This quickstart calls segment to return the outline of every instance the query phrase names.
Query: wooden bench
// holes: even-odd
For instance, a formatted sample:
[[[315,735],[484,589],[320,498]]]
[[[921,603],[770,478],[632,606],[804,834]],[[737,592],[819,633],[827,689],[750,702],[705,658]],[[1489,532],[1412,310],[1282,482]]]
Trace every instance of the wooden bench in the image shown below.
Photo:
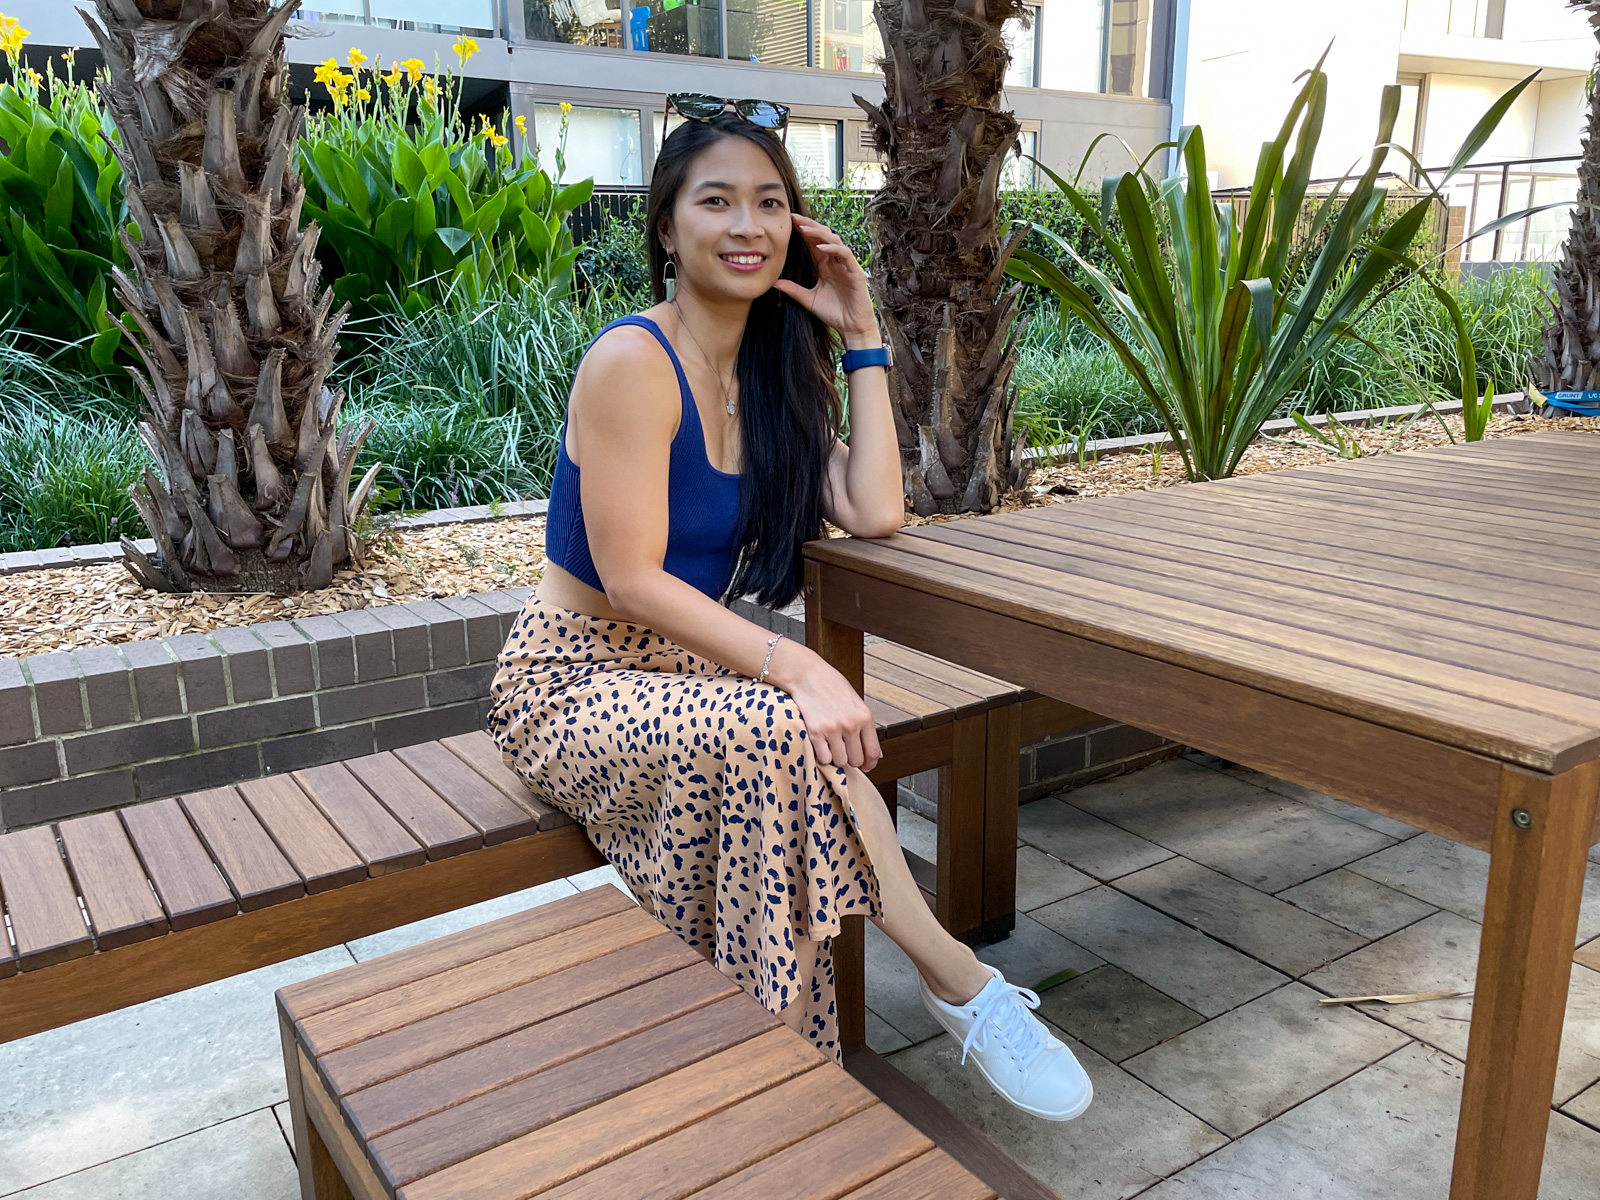
[[[0,1043],[178,991],[603,865],[603,859],[568,817],[535,801],[485,733],[476,733],[0,835],[0,890],[14,945],[0,935]],[[941,772],[938,862],[912,862],[948,928],[971,940],[1004,936],[1013,920],[1018,744],[1040,721],[1081,722],[1088,715],[895,646],[874,646],[867,695],[882,726],[885,757],[873,778],[890,798],[898,778],[937,767]]]
[[[458,1200],[681,1198],[791,1200],[992,1200],[997,1192],[763,1008],[614,888],[602,887],[282,989],[276,994],[303,1200]]]

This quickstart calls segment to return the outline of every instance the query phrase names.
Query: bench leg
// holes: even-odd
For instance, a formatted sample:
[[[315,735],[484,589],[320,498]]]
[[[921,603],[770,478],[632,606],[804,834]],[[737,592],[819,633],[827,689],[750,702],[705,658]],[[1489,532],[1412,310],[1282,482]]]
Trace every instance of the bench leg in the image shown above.
[[[987,722],[983,714],[955,721],[950,766],[939,769],[935,909],[941,925],[958,939],[973,945],[980,939],[984,922],[984,897]]]
[[[1451,1200],[1534,1200],[1538,1192],[1567,999],[1580,906],[1600,780],[1600,764],[1590,762],[1557,776],[1540,775],[1510,767],[1503,768],[1475,989],[1474,1006],[1450,1193]]]
[[[285,1074],[290,1108],[293,1138],[302,1200],[354,1200],[353,1195],[333,1159],[326,1144],[309,1119],[294,1038],[286,1020],[279,1012],[280,1036],[284,1049]]]
[[[1020,756],[1021,748],[1021,705],[1009,704],[988,711],[987,722],[982,884],[982,922],[978,939],[987,943],[1006,939],[1015,927],[1015,910]]]

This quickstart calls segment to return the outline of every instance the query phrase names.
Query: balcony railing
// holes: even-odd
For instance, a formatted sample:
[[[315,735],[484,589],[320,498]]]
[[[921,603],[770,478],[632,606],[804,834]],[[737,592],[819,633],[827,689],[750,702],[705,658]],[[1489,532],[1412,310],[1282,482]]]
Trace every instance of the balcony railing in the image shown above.
[[[296,19],[333,24],[349,24],[417,30],[425,32],[464,33],[480,36],[504,36],[503,4],[499,0],[307,0],[305,6],[294,15]]]

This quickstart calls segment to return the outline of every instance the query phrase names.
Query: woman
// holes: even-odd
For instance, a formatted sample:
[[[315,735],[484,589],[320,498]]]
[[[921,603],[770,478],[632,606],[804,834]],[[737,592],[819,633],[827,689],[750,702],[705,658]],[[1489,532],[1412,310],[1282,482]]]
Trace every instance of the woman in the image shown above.
[[[738,617],[718,600],[754,592],[764,603],[786,603],[801,590],[801,543],[821,535],[823,517],[855,536],[885,537],[901,525],[903,491],[884,367],[848,359],[850,443],[840,441],[833,337],[855,352],[882,347],[864,272],[837,235],[808,217],[788,155],[770,130],[712,103],[716,115],[687,121],[664,141],[646,209],[656,306],[603,330],[577,370],[552,489],[547,532],[548,567],[500,656],[489,724],[508,761],[539,798],[570,813],[653,913],[827,1055],[839,1056],[830,945],[843,914],[867,914],[918,966],[924,1002],[1007,1100],[1046,1119],[1069,1120],[1087,1107],[1092,1089],[1072,1054],[1029,1013],[1038,997],[1011,985],[938,926],[907,870],[887,808],[865,774],[880,758],[873,717],[848,682],[813,651]]]

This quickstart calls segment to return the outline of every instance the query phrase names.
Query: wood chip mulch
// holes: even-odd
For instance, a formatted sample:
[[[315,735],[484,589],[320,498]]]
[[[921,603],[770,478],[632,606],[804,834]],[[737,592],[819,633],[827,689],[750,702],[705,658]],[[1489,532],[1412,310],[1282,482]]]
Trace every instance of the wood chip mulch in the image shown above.
[[[363,569],[341,569],[328,590],[286,598],[273,595],[168,595],[142,588],[120,563],[30,571],[0,578],[0,657],[17,657],[419,600],[533,585],[544,566],[544,518],[532,517],[384,532],[377,535]],[[1148,453],[1117,455],[1079,465],[1075,461],[1035,469],[1025,485],[1001,504],[1006,511],[1185,484],[1180,458],[1169,449],[1157,459]],[[1257,443],[1246,452],[1239,474],[1343,461],[1301,432]],[[1449,441],[1436,419],[1395,428],[1350,430],[1365,455],[1413,451]],[[1600,418],[1540,419],[1505,415],[1491,421],[1489,438],[1565,429],[1600,433]],[[908,527],[959,518],[944,515],[924,519],[908,514]],[[1450,418],[1452,434],[1460,441],[1460,418]]]

